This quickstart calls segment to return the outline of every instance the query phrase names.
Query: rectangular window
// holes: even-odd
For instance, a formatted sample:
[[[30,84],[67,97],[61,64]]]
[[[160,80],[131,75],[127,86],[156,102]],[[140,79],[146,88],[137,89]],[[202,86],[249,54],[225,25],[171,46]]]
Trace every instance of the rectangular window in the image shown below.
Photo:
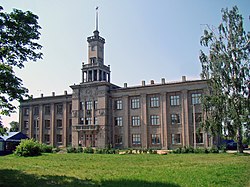
[[[46,129],[50,129],[50,120],[45,120],[45,127]]]
[[[115,103],[115,109],[118,110],[122,110],[122,100],[116,100]]]
[[[196,133],[196,143],[199,144],[203,144],[204,143],[203,138],[204,140],[203,135],[203,133]],[[193,137],[193,139],[194,139],[194,138]]]
[[[98,108],[98,101],[96,99],[94,102],[94,109],[97,110]]]
[[[39,115],[39,108],[40,107],[36,106],[34,108],[34,115]]]
[[[151,125],[160,125],[160,123],[159,116],[157,115],[151,115],[150,118]]]
[[[80,124],[84,124],[84,118],[80,118]]]
[[[132,109],[136,109],[140,108],[140,99],[138,98],[135,98],[131,99],[131,107]]]
[[[39,120],[37,119],[33,121],[34,130],[37,130],[35,129],[39,130]]]
[[[85,121],[85,125],[91,125],[92,123],[92,118],[91,117],[87,117]]]
[[[202,122],[202,113],[195,113],[195,119],[196,125],[197,125]],[[193,121],[193,117],[194,117],[192,112],[192,123]]]
[[[191,103],[194,104],[200,104],[201,102],[201,95],[202,97],[201,93],[193,93],[191,96]]]
[[[79,110],[83,110],[84,108],[84,102],[80,102],[79,105]]]
[[[160,144],[160,135],[158,134],[152,134],[151,137],[151,142],[153,145],[158,144]]]
[[[45,111],[45,115],[50,115],[50,105],[46,105],[44,109]]]
[[[178,95],[172,95],[174,96],[170,96],[170,105],[172,106],[176,106],[180,105],[180,96]]]
[[[98,125],[98,118],[96,116],[94,119],[94,125]]]
[[[138,116],[132,116],[132,126],[140,126],[140,117]]]
[[[68,111],[70,115],[72,112],[72,106],[71,102],[68,106],[69,111]]]
[[[150,97],[150,107],[159,107],[160,106],[159,101],[159,97],[157,96],[153,97]]]
[[[61,134],[57,134],[57,143],[62,143],[62,135]]]
[[[132,144],[137,145],[141,144],[141,135],[139,134],[132,134]]]
[[[115,135],[115,144],[122,144],[122,135]]]
[[[72,119],[69,119],[69,128],[73,127],[72,126]]]
[[[58,104],[57,106],[56,104],[56,110],[57,114],[63,114],[63,105],[62,104]]]
[[[122,126],[122,117],[115,117],[115,126]]]
[[[181,135],[179,134],[172,134],[172,144],[180,144],[181,142]]]
[[[27,116],[29,115],[29,108],[24,108],[24,115]]]
[[[45,134],[44,137],[44,142],[48,144],[50,143],[50,135],[49,134]]]
[[[62,128],[62,120],[61,119],[57,119],[56,123],[57,121],[57,128]]]
[[[24,121],[24,129],[29,129],[29,122],[28,121]]]
[[[180,118],[179,114],[171,114],[171,123],[174,124],[180,124]]]
[[[86,101],[85,106],[86,110],[92,110],[92,101]]]

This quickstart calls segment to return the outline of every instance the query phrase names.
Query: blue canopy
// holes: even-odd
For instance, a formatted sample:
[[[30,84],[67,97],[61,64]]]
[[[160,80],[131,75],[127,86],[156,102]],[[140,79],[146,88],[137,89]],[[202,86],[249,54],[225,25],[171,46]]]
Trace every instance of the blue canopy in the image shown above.
[[[22,140],[20,139],[27,139],[28,137],[24,134],[21,132],[8,132],[8,134],[6,135],[0,136],[0,141],[13,142],[17,142]]]

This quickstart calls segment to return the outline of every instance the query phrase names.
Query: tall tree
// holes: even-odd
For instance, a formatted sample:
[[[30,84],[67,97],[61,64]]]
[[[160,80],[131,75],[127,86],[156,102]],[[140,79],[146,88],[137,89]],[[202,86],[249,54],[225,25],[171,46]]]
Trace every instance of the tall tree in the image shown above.
[[[28,91],[22,84],[22,80],[16,76],[13,70],[13,67],[22,68],[24,67],[24,63],[30,61],[35,61],[42,58],[42,54],[40,51],[42,46],[36,42],[40,37],[39,29],[41,29],[37,22],[38,16],[29,11],[24,12],[13,8],[13,12],[8,13],[3,11],[3,9],[0,5],[0,115],[9,115],[15,111],[16,107],[12,103],[13,100],[21,100],[28,95]],[[0,117],[0,125],[1,123],[1,119]]]
[[[19,130],[19,123],[15,121],[11,121],[13,122],[10,122],[9,126],[10,124],[10,130],[8,131],[13,132],[18,132]]]
[[[243,152],[242,139],[242,132],[244,124],[250,125],[250,106],[249,102],[250,96],[250,77],[249,73],[250,65],[249,52],[250,54],[249,45],[250,33],[247,34],[244,30],[243,22],[243,18],[236,6],[231,9],[233,10],[222,9],[222,20],[218,28],[211,27],[207,25],[204,31],[204,34],[201,38],[200,43],[205,49],[200,51],[200,60],[202,67],[201,77],[208,80],[209,90],[209,94],[202,99],[203,106],[205,113],[204,127],[215,135],[220,135],[225,133],[229,136],[237,138],[238,144],[238,151],[242,153]]]

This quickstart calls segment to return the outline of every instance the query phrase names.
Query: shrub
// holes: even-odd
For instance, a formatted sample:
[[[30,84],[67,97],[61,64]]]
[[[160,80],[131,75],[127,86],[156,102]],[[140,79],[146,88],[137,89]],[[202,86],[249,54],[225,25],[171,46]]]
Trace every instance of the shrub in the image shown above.
[[[215,146],[214,146],[210,149],[210,153],[219,153],[219,149]]]
[[[76,150],[77,153],[82,153],[83,152],[83,148],[82,147],[78,147]]]
[[[82,151],[85,153],[93,154],[94,153],[94,149],[91,147],[87,147]]]
[[[40,144],[36,141],[32,139],[24,139],[26,140],[21,140],[21,143],[17,146],[15,151],[14,154],[20,156],[36,156],[41,155],[42,151],[41,146],[41,144]]]
[[[56,153],[60,151],[60,148],[58,147],[54,148],[52,150],[53,153]]]
[[[67,153],[75,153],[76,152],[76,148],[74,147],[67,147],[66,151],[67,149]]]
[[[42,153],[52,153],[52,151],[53,147],[49,145],[44,144],[40,144],[40,146]]]

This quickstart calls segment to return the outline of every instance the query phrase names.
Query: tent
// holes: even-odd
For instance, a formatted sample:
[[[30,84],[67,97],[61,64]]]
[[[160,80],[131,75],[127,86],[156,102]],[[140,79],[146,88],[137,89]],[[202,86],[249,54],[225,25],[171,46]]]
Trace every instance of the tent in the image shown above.
[[[4,155],[12,153],[15,149],[17,145],[21,142],[21,139],[28,139],[28,137],[24,134],[21,132],[8,132],[6,135],[0,136],[0,155]]]

